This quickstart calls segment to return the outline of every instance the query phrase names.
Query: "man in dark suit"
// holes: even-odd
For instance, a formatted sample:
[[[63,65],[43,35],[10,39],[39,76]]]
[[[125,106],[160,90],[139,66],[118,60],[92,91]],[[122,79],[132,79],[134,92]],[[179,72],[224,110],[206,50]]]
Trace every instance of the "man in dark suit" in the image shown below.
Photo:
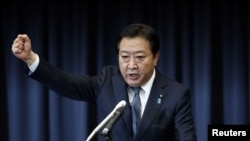
[[[181,84],[168,78],[158,71],[156,67],[159,56],[159,38],[153,28],[143,24],[131,24],[123,29],[117,41],[117,50],[119,63],[119,67],[111,66],[106,66],[99,75],[93,76],[87,76],[81,77],[67,73],[51,65],[39,57],[36,53],[32,51],[30,38],[25,34],[19,35],[14,41],[12,47],[12,51],[15,56],[28,64],[27,74],[32,78],[40,82],[61,95],[74,99],[95,103],[97,107],[98,122],[101,122],[113,109],[119,101],[124,100],[128,103],[124,110],[124,114],[120,120],[116,123],[112,129],[112,139],[115,141],[196,141],[196,136],[191,109],[191,100],[190,91]],[[138,95],[134,93],[134,89],[139,87]],[[99,140],[103,140],[99,133]]]

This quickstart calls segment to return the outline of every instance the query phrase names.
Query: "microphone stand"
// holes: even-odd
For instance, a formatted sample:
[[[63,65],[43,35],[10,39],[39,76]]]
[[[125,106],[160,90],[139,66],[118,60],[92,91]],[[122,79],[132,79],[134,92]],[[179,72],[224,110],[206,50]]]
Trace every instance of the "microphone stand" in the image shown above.
[[[119,113],[121,112],[118,110],[121,110],[119,109],[124,110],[123,108],[126,106],[126,102],[127,101],[123,100],[119,102],[116,106],[106,118],[102,120],[102,121],[91,133],[86,140],[86,141],[90,141],[91,138],[92,140],[92,138],[102,127],[110,121],[110,119],[114,117],[114,114],[118,112]],[[109,129],[107,128],[106,130],[106,128],[102,131],[105,133],[102,133],[105,138],[105,141],[112,141],[111,137],[111,133],[109,133]],[[110,126],[112,127],[113,122],[117,121],[116,120],[112,120],[112,124],[110,123],[111,125]],[[118,118],[117,116],[116,119]]]
[[[122,108],[117,108],[117,109],[114,113],[112,117],[111,117],[109,121],[104,128],[101,133],[102,136],[104,137],[105,141],[112,141],[112,128],[113,126],[121,116],[124,112],[124,107],[120,107]]]
[[[105,141],[112,141],[112,132],[110,131],[104,131],[100,134],[103,136]]]

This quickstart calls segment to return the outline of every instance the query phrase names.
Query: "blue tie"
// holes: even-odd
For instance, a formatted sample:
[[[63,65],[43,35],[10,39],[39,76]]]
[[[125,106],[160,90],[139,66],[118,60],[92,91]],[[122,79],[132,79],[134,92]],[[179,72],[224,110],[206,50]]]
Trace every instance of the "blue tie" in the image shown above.
[[[131,101],[132,114],[133,130],[135,136],[139,123],[141,114],[141,103],[139,95],[140,89],[140,87],[135,87],[134,89],[133,87],[134,93],[134,97],[132,103]]]

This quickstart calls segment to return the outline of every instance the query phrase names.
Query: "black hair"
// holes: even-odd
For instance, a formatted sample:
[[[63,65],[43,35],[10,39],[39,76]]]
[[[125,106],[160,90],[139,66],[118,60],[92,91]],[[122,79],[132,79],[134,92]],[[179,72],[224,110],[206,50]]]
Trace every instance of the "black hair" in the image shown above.
[[[143,24],[131,24],[127,26],[121,31],[121,32],[117,39],[117,46],[116,50],[118,54],[119,50],[119,45],[122,39],[126,37],[132,38],[137,37],[141,37],[149,41],[150,43],[151,50],[154,56],[159,51],[160,47],[159,38],[157,34],[153,28],[147,25]]]

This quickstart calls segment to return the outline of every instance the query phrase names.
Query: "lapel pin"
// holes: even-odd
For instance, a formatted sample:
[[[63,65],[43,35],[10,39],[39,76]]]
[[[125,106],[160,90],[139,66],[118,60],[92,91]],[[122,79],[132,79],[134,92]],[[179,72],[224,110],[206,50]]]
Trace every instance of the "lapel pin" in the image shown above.
[[[157,100],[157,104],[161,104],[161,101],[163,96],[164,95],[160,94]]]

